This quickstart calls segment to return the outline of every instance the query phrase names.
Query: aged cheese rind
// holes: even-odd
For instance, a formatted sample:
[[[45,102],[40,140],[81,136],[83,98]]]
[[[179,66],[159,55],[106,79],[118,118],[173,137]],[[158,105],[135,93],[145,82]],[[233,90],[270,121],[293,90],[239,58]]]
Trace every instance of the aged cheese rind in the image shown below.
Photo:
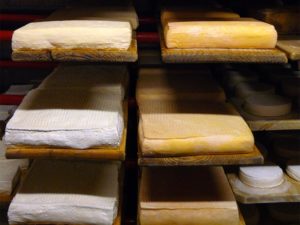
[[[36,22],[30,23],[14,31],[12,39],[12,48],[14,51],[19,50],[38,50],[63,49],[85,48],[100,49],[114,49],[127,50],[131,44],[132,34],[132,29],[129,22],[101,21],[69,20],[71,21],[56,21]]]
[[[277,33],[275,29],[272,25],[263,22],[255,21],[203,21],[181,22],[170,22],[165,25],[164,32],[165,41],[167,48],[177,48],[181,49],[190,48],[211,48],[256,49],[266,49],[275,48],[277,40]]]

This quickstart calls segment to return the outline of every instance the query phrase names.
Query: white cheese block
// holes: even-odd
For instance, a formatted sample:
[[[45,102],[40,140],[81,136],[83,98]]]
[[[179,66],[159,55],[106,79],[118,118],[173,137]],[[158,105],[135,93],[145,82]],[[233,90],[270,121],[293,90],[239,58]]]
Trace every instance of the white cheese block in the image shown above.
[[[292,104],[290,100],[281,96],[280,96],[273,94],[255,94],[246,98],[243,105],[245,111],[254,115],[261,116],[271,117],[272,116],[282,116],[290,113]]]
[[[96,91],[100,92],[104,94],[113,94],[121,97],[122,98],[124,97],[127,84],[128,76],[128,72],[126,66],[116,65],[112,66],[102,65],[84,65],[62,64],[57,67],[38,87],[40,89],[75,89],[85,91]]]
[[[30,84],[28,85],[11,85],[7,91],[6,90],[5,94],[10,95],[26,95],[33,87],[34,86]]]
[[[293,78],[283,79],[281,85],[282,91],[285,96],[292,97],[300,97],[300,77],[295,77]]]
[[[149,156],[154,155],[177,156],[184,155],[215,154],[238,153],[244,153],[253,151],[254,147],[254,139],[251,131],[246,123],[230,104],[219,102],[209,102],[194,100],[177,101],[157,100],[143,100],[139,105],[140,114],[139,129],[139,142],[143,155]]]
[[[124,126],[121,96],[103,94],[96,91],[68,90],[45,90],[37,89],[30,92],[25,98],[7,125],[5,133],[5,140],[7,145],[43,145],[65,147],[84,149],[97,146],[119,146],[121,141]]]
[[[238,97],[243,99],[248,97],[254,94],[271,94],[275,93],[275,87],[270,84],[259,82],[240,82],[242,83],[238,83],[235,88],[235,95]]]
[[[275,187],[281,184],[284,180],[284,175],[282,169],[278,166],[251,166],[247,167],[240,167],[239,170],[239,177],[242,182],[250,186],[260,188],[270,188]]]
[[[226,176],[222,167],[175,167],[171,168],[165,167],[144,167],[142,170],[139,194],[139,221],[141,225],[189,225],[194,224],[217,225],[240,225],[238,207]]]
[[[0,194],[10,195],[13,191],[13,190],[16,185],[17,184],[20,173],[20,169],[19,165],[17,161],[13,160],[0,159]]]
[[[98,20],[91,21],[72,20],[68,21],[56,21],[36,22],[30,23],[14,31],[12,39],[12,48],[14,51],[19,50],[40,50],[85,48],[92,49],[112,49],[127,50],[131,44],[132,32],[131,26],[129,22],[103,21],[96,21]]]
[[[269,49],[275,48],[277,41],[277,33],[273,25],[258,21],[239,19],[241,20],[236,19],[235,21],[203,21],[181,22],[170,22],[165,25],[164,32],[165,41],[167,48],[177,48],[181,49],[190,48],[211,48],[256,49]]]
[[[225,94],[223,90],[212,77],[210,71],[201,71],[183,70],[148,68],[140,69],[138,78],[136,94],[138,101],[140,101],[143,99],[192,99],[204,100],[223,101],[226,99]]]
[[[117,214],[118,208],[118,176],[119,164],[113,164],[86,162],[81,162],[41,160],[34,162],[19,191],[13,199],[8,211],[9,224],[30,223],[36,223],[69,224],[112,225]]]
[[[289,176],[295,180],[300,182],[300,165],[289,165],[288,167],[287,165],[286,171]]]

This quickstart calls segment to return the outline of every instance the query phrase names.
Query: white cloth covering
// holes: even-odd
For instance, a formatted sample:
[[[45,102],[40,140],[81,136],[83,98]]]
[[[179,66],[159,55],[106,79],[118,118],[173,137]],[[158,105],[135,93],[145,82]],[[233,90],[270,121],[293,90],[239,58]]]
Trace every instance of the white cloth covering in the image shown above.
[[[54,224],[58,223],[73,224],[108,225],[112,224],[117,214],[118,208],[118,178],[119,164],[115,163],[110,164],[94,162],[79,162],[42,160],[35,161],[20,190],[13,199],[8,211],[9,224],[26,223],[50,223]]]
[[[85,91],[89,91],[94,90],[103,93],[115,94],[124,97],[125,93],[124,88],[127,85],[128,73],[126,66],[116,65],[112,66],[106,65],[80,65],[62,64],[55,69],[41,84],[38,89],[81,89]]]
[[[123,108],[120,96],[103,94],[96,91],[68,90],[33,90],[27,95],[7,125],[4,137],[7,145],[44,145],[84,149],[97,146],[119,146],[122,136],[124,124],[123,119]]]

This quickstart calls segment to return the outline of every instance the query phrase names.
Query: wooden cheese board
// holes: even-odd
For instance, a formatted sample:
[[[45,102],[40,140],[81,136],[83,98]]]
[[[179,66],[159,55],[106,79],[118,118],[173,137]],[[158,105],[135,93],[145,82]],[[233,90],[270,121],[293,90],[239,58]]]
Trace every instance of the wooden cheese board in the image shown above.
[[[272,188],[254,188],[242,183],[238,177],[238,175],[234,173],[229,173],[231,174],[227,174],[228,179],[234,193],[237,201],[244,204],[267,203],[291,202],[300,202],[300,183],[291,178],[287,175],[284,176],[285,181],[280,185],[276,187]]]
[[[41,50],[18,50],[12,52],[12,59],[15,61],[50,61],[65,62],[69,61],[84,62],[134,62],[138,59],[136,35],[133,35],[132,41],[131,45],[128,50],[124,50],[108,49],[104,50],[92,49],[63,49]]]
[[[121,161],[125,160],[126,150],[127,129],[128,119],[128,102],[125,100],[123,109],[124,115],[124,127],[121,141],[120,146],[116,147],[108,147],[104,146],[81,150],[82,149],[77,149],[63,148],[52,146],[28,146],[22,145],[8,146],[6,150],[6,157],[9,159],[27,158],[32,159],[60,159],[83,160],[98,160],[102,161],[111,160],[117,160]]]
[[[237,154],[233,154],[203,155],[192,156],[170,157],[143,157],[140,153],[139,155],[138,162],[140,166],[187,166],[210,165],[244,165],[259,164],[263,164],[264,160],[263,156],[256,146],[253,151],[249,153]]]
[[[300,60],[300,36],[284,36],[280,37],[277,43],[277,47],[283,51],[286,52],[287,55],[290,60]]]
[[[237,98],[232,98],[231,101],[236,108],[240,114],[245,120],[249,126],[252,131],[258,131],[279,130],[296,130],[300,129],[300,113],[295,110],[297,109],[293,109],[292,112],[287,115],[276,117],[262,117],[253,115],[245,111],[242,106],[242,101]]]
[[[210,48],[188,49],[169,49],[166,47],[163,35],[161,31],[160,34],[161,39],[160,41],[162,58],[163,62],[168,63],[231,63],[287,63],[288,61],[286,54],[277,48],[273,49],[218,49]]]

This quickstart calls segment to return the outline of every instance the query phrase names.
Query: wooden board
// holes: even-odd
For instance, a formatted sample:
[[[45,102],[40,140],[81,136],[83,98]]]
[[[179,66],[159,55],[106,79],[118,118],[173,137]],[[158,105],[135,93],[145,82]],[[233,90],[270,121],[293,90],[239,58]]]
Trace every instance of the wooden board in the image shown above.
[[[284,52],[278,49],[216,49],[210,48],[188,49],[168,49],[165,44],[164,38],[162,32],[160,32],[161,42],[161,50],[162,58],[163,62],[168,63],[225,63],[223,62],[232,63],[287,63],[288,60]]]
[[[242,154],[230,154],[208,155],[189,156],[179,157],[159,157],[155,158],[151,157],[142,157],[140,154],[139,157],[138,162],[140,166],[187,166],[210,165],[244,165],[259,164],[263,164],[264,158],[256,146],[253,151],[254,152]]]
[[[282,116],[276,117],[262,117],[253,115],[243,110],[242,105],[242,101],[236,98],[232,98],[231,101],[241,115],[247,123],[252,131],[258,131],[279,130],[296,130],[300,129],[300,113],[295,110],[293,110],[290,114]]]
[[[287,55],[289,59],[294,60],[300,60],[300,36],[283,36],[285,37],[280,37],[278,42],[277,43],[277,47],[285,52],[286,52]]]
[[[232,173],[227,175],[229,181],[237,201],[244,204],[265,203],[293,202],[300,202],[300,183],[294,180],[285,174],[285,181],[280,185],[276,187],[272,188],[265,189],[261,188],[254,188],[242,183],[236,174]]]
[[[114,148],[110,147],[104,147],[85,149],[83,150],[79,149],[61,148],[53,146],[29,146],[21,145],[11,146],[7,147],[6,152],[6,157],[9,159],[27,158],[34,159],[59,159],[82,160],[125,160],[126,150],[127,127],[128,119],[128,103],[126,100],[124,103],[124,126],[121,143],[119,147]]]
[[[87,62],[133,62],[137,61],[138,57],[137,50],[137,44],[136,37],[137,36],[133,35],[132,43],[128,50],[120,50],[110,49],[106,50],[86,49],[64,49],[42,50],[23,50],[13,51],[12,56],[13,61],[53,61],[64,62],[68,61]]]

